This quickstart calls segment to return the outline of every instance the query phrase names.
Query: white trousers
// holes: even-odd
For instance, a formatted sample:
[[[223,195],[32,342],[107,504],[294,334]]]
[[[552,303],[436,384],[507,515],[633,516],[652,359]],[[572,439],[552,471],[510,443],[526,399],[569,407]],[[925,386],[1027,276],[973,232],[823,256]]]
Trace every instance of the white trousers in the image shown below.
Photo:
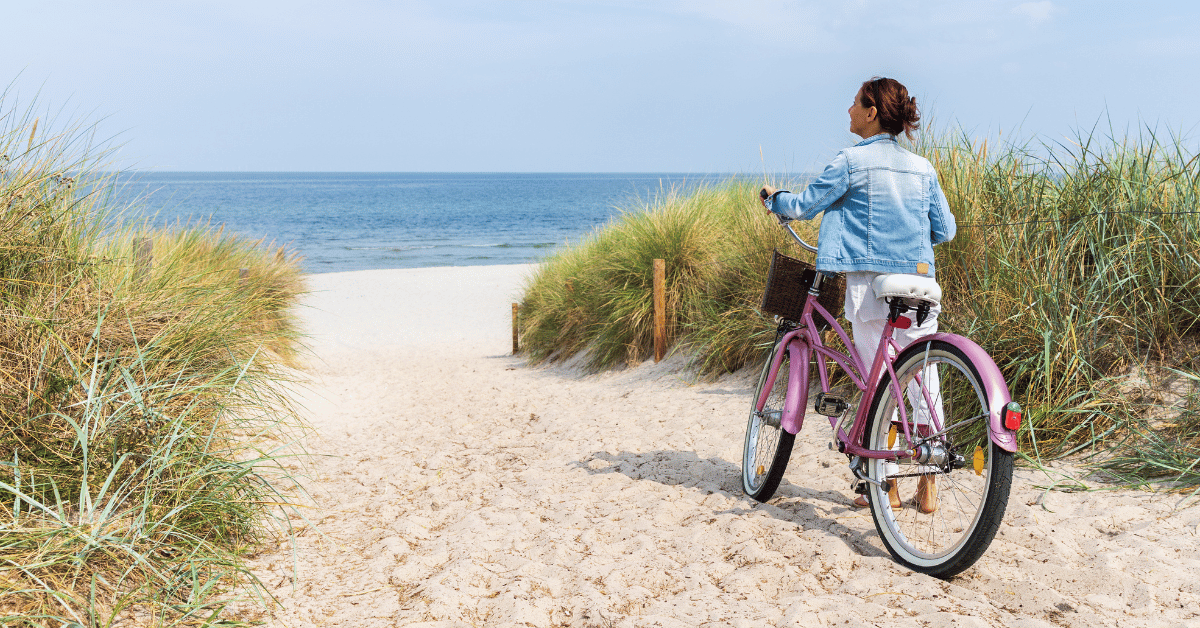
[[[890,306],[881,298],[877,298],[871,284],[880,273],[866,272],[848,272],[846,276],[845,316],[850,323],[853,342],[867,370],[871,369],[887,320]],[[923,325],[917,326],[915,319],[909,329],[894,329],[893,337],[902,350],[919,337],[937,332],[940,305],[932,306],[929,315]],[[929,409],[914,380],[906,387],[910,408],[915,408],[915,417],[911,417],[918,425],[928,425],[930,421]],[[922,377],[935,404],[935,410],[941,417],[940,383],[936,369],[929,369]]]

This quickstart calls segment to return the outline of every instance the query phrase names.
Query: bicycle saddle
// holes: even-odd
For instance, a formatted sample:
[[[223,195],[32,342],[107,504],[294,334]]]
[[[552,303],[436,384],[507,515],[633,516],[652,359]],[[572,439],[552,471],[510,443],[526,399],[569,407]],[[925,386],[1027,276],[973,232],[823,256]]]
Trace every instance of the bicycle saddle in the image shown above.
[[[906,300],[913,299],[928,302],[933,305],[939,305],[942,294],[941,288],[933,278],[919,275],[903,274],[883,274],[873,279],[872,286],[878,298],[898,297]]]

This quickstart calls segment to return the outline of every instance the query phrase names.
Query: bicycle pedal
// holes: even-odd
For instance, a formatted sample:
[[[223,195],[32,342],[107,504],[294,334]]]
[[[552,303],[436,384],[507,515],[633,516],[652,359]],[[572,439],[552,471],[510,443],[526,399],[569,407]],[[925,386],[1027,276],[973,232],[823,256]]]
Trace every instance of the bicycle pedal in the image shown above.
[[[849,408],[849,404],[842,397],[835,395],[821,392],[816,395],[814,402],[814,411],[819,414],[829,417],[834,417],[841,416]]]
[[[853,489],[856,494],[861,495],[865,495],[868,491],[866,482],[859,482],[854,485]]]

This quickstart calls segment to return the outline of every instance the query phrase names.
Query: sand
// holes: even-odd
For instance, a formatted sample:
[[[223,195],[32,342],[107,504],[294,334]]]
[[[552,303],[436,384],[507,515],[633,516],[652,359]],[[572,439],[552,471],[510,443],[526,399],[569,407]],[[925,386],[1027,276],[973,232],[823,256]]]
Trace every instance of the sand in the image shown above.
[[[696,382],[678,358],[589,377],[566,367],[534,367],[511,355],[511,309],[530,266],[495,266],[315,274],[304,312],[313,340],[312,387],[304,396],[314,431],[307,485],[313,500],[294,542],[266,548],[253,560],[254,572],[280,602],[263,617],[272,626],[962,626],[1200,626],[1200,508],[1175,509],[1179,496],[1122,490],[1095,492],[1046,491],[1058,479],[1028,468],[1018,469],[1007,514],[995,542],[975,566],[949,582],[909,572],[888,557],[866,512],[852,508],[845,458],[827,450],[829,428],[813,419],[799,436],[786,477],[774,501],[762,506],[742,495],[737,474],[752,383],[744,373],[713,382]]]

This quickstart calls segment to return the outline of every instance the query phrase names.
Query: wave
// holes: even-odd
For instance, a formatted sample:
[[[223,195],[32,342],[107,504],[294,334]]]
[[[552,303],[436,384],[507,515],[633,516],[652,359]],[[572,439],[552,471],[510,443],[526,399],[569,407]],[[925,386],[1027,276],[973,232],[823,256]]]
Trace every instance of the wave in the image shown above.
[[[341,247],[345,250],[362,251],[374,251],[401,252],[413,250],[419,250],[439,248],[439,245],[414,245],[412,246],[397,247],[395,246],[347,246]]]
[[[463,243],[453,244],[415,245],[399,246],[356,246],[348,245],[337,248],[350,251],[366,251],[399,252],[434,249],[463,249],[486,248],[511,249],[544,249],[556,247],[557,243],[483,243],[479,244]]]
[[[533,248],[537,249],[554,247],[557,243],[485,243],[483,244],[462,244],[457,246],[464,248],[504,248],[508,249],[517,248]]]

